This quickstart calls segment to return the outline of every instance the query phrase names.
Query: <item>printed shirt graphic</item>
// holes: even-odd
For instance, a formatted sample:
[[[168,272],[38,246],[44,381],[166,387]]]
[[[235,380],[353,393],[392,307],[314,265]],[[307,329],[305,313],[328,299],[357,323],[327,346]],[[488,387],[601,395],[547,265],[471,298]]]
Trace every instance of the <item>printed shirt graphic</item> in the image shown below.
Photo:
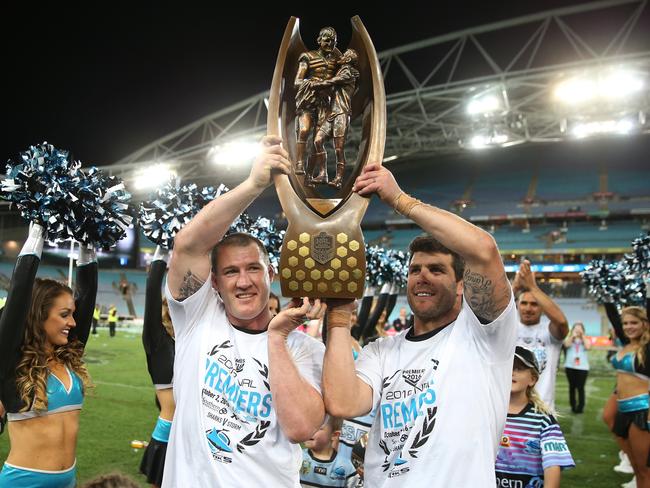
[[[529,403],[521,413],[508,415],[497,457],[496,466],[497,486],[517,488],[538,488],[543,487],[544,469],[553,466],[559,466],[563,469],[574,467],[575,465],[565,439],[555,419],[551,416],[537,412],[533,409],[533,405]]]
[[[316,459],[308,449],[303,449],[303,455],[302,464],[300,470],[300,481],[302,487],[346,487],[350,479],[356,474],[356,470],[352,464],[349,450],[346,454],[342,451],[334,452],[331,459],[327,460],[322,460]]]
[[[535,388],[545,403],[554,409],[556,375],[562,346],[562,341],[556,339],[550,332],[549,327],[550,323],[546,321],[535,325],[525,325],[520,323],[518,330],[518,337],[517,344],[532,350],[535,354],[542,372]]]
[[[512,360],[515,346],[517,318],[513,300],[506,309],[493,323],[482,325],[464,300],[458,319],[434,335],[409,338],[406,330],[395,336],[380,339],[366,346],[357,361],[357,375],[372,387],[376,417],[371,429],[365,457],[365,480],[368,487],[400,487],[495,486],[494,460],[506,417],[511,383]],[[472,469],[459,469],[458,460]]]
[[[269,486],[298,487],[301,458],[301,446],[289,442],[278,424],[270,393],[267,333],[247,333],[229,325],[221,299],[207,281],[196,293],[182,302],[175,301],[166,289],[176,337],[176,358],[174,366],[174,395],[176,402],[176,413],[172,426],[165,466],[164,487],[197,486],[229,487],[236,486],[257,486],[262,479]],[[287,344],[298,369],[305,379],[320,392],[320,383],[324,345],[305,334],[293,332],[288,337]]]

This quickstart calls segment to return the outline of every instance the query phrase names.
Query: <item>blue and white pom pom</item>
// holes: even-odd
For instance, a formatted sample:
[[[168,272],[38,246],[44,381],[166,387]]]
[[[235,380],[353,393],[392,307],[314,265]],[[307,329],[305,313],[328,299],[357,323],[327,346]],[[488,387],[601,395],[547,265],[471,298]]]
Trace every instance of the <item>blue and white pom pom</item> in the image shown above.
[[[633,240],[631,244],[633,253],[625,255],[625,259],[630,269],[641,278],[645,280],[650,279],[650,232]]]
[[[248,213],[243,212],[233,223],[226,235],[234,233],[243,233],[248,234],[260,240],[265,247],[269,255],[270,263],[276,273],[278,272],[279,268],[280,252],[285,233],[285,230],[278,230],[274,221],[264,217],[258,217],[255,221]]]
[[[278,230],[274,221],[263,217],[258,217],[252,225],[249,233],[260,240],[266,248],[269,255],[270,263],[276,273],[278,272],[279,268],[280,252],[285,233],[285,230]]]
[[[2,182],[2,198],[12,203],[19,211],[22,217],[29,222],[34,222],[43,226],[46,232],[45,239],[51,242],[61,242],[71,238],[73,230],[76,226],[75,216],[70,213],[70,206],[76,199],[76,189],[82,176],[79,170],[81,164],[70,160],[67,151],[58,149],[44,141],[41,145],[30,146],[28,150],[20,153],[20,160],[16,162],[9,160],[6,165],[6,176]]]
[[[254,221],[248,213],[244,211],[231,225],[229,229],[226,234],[227,235],[234,233],[244,233],[251,234],[250,230],[252,227]]]
[[[593,260],[581,274],[583,280],[587,286],[590,294],[600,303],[613,303],[620,307],[632,305],[637,305],[642,304],[645,299],[645,286],[642,280],[632,274],[628,266],[624,261],[620,261],[612,263],[607,263],[602,260]]]
[[[366,280],[368,285],[374,287],[379,287],[387,283],[392,283],[394,271],[391,266],[387,251],[383,248],[376,246],[366,246]]]
[[[79,180],[76,195],[77,199],[71,206],[76,217],[73,237],[79,242],[93,245],[99,249],[108,250],[115,246],[117,242],[126,236],[126,229],[132,227],[133,219],[129,205],[131,196],[121,179],[114,176],[109,176],[92,166],[88,171],[81,171],[82,176]]]
[[[223,185],[216,187],[205,187],[199,190],[196,184],[180,185],[180,180],[172,176],[166,185],[152,193],[149,200],[141,203],[139,211],[139,219],[142,230],[146,237],[156,244],[166,249],[172,249],[174,237],[182,227],[188,223],[205,205],[218,196],[228,191],[228,188]]]
[[[408,276],[408,256],[404,252],[391,249],[387,251],[387,259],[392,273],[392,277],[391,281],[400,288],[406,287]]]

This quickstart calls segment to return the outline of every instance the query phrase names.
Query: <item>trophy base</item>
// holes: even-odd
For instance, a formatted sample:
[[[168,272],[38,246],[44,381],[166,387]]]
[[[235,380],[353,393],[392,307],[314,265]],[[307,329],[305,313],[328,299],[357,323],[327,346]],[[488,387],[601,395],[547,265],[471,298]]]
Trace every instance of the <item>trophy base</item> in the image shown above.
[[[281,252],[280,268],[280,280],[283,297],[335,298],[343,298],[348,299],[361,298],[364,289],[366,265],[363,235],[360,228],[340,230],[330,228],[326,230],[320,228],[293,230],[290,226],[285,235]]]

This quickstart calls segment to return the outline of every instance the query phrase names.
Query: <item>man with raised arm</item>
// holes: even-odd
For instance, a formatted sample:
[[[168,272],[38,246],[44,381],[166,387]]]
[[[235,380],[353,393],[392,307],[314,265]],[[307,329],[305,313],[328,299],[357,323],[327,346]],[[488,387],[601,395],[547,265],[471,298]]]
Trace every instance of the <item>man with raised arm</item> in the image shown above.
[[[292,331],[303,320],[319,313],[322,304],[317,299],[312,307],[306,299],[273,317],[267,306],[273,273],[266,250],[261,242],[246,234],[232,234],[223,238],[233,221],[270,184],[273,172],[289,174],[291,165],[278,137],[268,136],[262,140],[262,154],[256,158],[249,176],[243,183],[209,203],[176,236],[168,274],[166,293],[176,338],[176,354],[174,368],[174,392],[176,410],[170,436],[164,472],[163,487],[203,487],[266,486],[299,487],[299,470],[302,458],[299,442],[309,439],[324,422],[324,406],[320,391],[323,345],[307,335]]]
[[[538,286],[529,260],[523,260],[513,282],[513,290],[516,295],[520,322],[518,329],[518,344],[527,347],[535,353],[541,372],[538,382],[535,387],[542,399],[550,408],[554,410],[556,376],[563,342],[569,331],[568,321],[559,306],[545,293]],[[541,321],[544,314],[547,320]]]
[[[498,446],[507,415],[516,335],[517,315],[512,292],[494,239],[487,233],[455,215],[423,203],[402,192],[391,173],[380,165],[368,165],[356,180],[354,190],[364,197],[376,193],[382,201],[421,227],[429,235],[412,241],[406,296],[414,315],[414,326],[393,337],[380,338],[363,349],[355,365],[350,351],[349,310],[345,305],[329,303],[328,341],[323,370],[323,391],[326,407],[330,414],[347,418],[365,415],[375,407],[377,412],[366,448],[365,483],[373,488],[394,487],[495,487],[494,465]]]

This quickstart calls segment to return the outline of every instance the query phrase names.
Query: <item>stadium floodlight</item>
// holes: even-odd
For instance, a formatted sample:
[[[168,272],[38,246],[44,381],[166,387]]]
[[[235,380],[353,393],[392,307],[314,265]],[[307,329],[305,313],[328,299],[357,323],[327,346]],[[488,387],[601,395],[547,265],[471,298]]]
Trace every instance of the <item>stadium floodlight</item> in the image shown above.
[[[477,94],[471,97],[467,103],[466,110],[468,115],[475,117],[488,117],[496,115],[504,115],[508,110],[508,104],[506,90],[502,87],[492,87],[488,88]]]
[[[391,155],[391,156],[386,157],[381,161],[384,163],[396,160],[400,156],[395,155]]]
[[[499,100],[496,96],[492,95],[487,95],[473,100],[468,103],[467,110],[468,114],[472,115],[481,114],[492,113],[498,111],[501,107]]]
[[[240,140],[234,140],[221,145],[214,145],[208,152],[207,159],[213,164],[221,166],[239,166],[249,162],[259,154],[260,148],[259,143],[255,142]]]
[[[502,145],[507,142],[508,142],[509,138],[506,134],[496,132],[491,134],[485,134],[487,133],[473,135],[469,140],[468,146],[473,149],[480,149],[485,148],[491,146],[498,146]]]
[[[571,134],[575,137],[580,139],[596,135],[611,134],[618,134],[625,135],[630,133],[638,127],[633,120],[629,118],[624,118],[617,120],[613,119],[607,120],[595,120],[576,123],[571,130]]]
[[[158,163],[141,170],[137,172],[134,178],[134,188],[137,190],[152,188],[156,188],[167,183],[172,176],[176,176],[176,171],[170,168],[168,164],[162,163]]]
[[[641,92],[645,86],[644,77],[639,73],[629,69],[617,68],[611,68],[604,71],[597,72],[590,75],[580,75],[569,78],[559,83],[554,90],[554,96],[558,101],[567,105],[575,106],[597,101],[620,101],[634,96]]]

